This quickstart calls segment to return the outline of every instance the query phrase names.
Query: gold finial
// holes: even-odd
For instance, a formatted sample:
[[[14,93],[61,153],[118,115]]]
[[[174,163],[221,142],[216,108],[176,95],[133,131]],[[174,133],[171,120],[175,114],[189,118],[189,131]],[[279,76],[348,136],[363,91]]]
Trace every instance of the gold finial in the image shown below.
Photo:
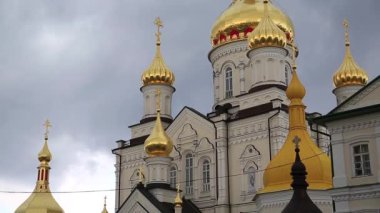
[[[106,197],[105,195],[104,200],[104,206],[106,206],[107,195]]]
[[[163,24],[160,18],[161,17],[157,17],[155,20],[154,24],[157,26],[157,33],[155,34],[157,38],[156,43],[158,45],[160,45],[161,42],[160,41],[161,31],[160,33],[160,28],[163,28]]]
[[[51,128],[52,126],[49,120],[47,119],[44,124],[45,130],[45,140],[49,139],[48,138],[49,130],[50,126]]]
[[[182,200],[180,194],[180,184],[177,184],[177,193],[174,204],[176,205],[174,206],[181,207],[182,205]]]
[[[157,112],[160,112],[160,98],[161,92],[159,88],[157,88],[156,93],[156,108]]]
[[[295,144],[297,150],[299,148],[299,144],[301,141],[301,139],[296,135],[293,140],[294,145]]]
[[[345,44],[348,46],[350,44],[349,35],[349,22],[347,18],[345,18],[343,22],[343,26],[345,30]]]

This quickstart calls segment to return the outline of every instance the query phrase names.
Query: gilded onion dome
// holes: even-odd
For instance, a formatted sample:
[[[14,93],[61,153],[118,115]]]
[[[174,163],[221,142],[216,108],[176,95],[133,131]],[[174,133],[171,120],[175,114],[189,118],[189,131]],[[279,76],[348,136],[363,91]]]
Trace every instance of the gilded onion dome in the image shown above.
[[[50,122],[47,120],[45,123],[46,130],[45,137],[45,141],[43,146],[41,150],[38,155],[38,159],[40,162],[38,169],[37,180],[36,185],[34,190],[31,194],[15,211],[15,213],[32,213],[30,212],[64,213],[64,210],[60,206],[51,193],[49,185],[50,171],[50,167],[49,163],[52,157],[48,147],[48,128],[51,127]]]
[[[280,150],[277,154],[270,162],[265,170],[263,178],[264,188],[260,193],[272,192],[286,190],[290,190],[292,182],[291,168],[295,158],[294,146],[295,138],[300,149],[299,154],[308,171],[307,179],[306,179],[309,185],[308,189],[321,190],[328,189],[332,187],[331,159],[319,148],[318,148],[308,133],[306,124],[305,111],[306,106],[303,104],[302,100],[306,93],[305,89],[298,77],[295,66],[293,66],[292,79],[287,89],[286,94],[290,100],[289,111],[289,132],[285,142]],[[293,56],[295,51],[293,47]]]
[[[173,73],[166,64],[162,56],[160,49],[161,44],[160,37],[161,35],[160,28],[163,27],[162,23],[159,17],[155,21],[156,26],[157,24],[157,31],[156,35],[157,39],[156,44],[156,53],[154,58],[152,62],[148,68],[143,73],[141,78],[142,80],[143,86],[149,85],[152,84],[162,84],[173,85],[175,78]]]
[[[337,88],[349,85],[363,85],[367,84],[368,80],[368,75],[365,70],[358,65],[355,61],[351,53],[350,47],[349,34],[348,30],[349,24],[347,20],[344,21],[345,33],[345,55],[342,63],[338,69],[335,73],[333,77],[333,81],[336,88]]]
[[[158,89],[157,102],[157,116],[155,124],[149,137],[145,140],[144,145],[144,149],[146,153],[147,153],[149,157],[168,157],[172,151],[173,147],[173,143],[170,138],[166,133],[162,125],[161,119],[161,115],[159,107],[160,105],[159,101],[160,97],[160,92]]]
[[[263,17],[260,22],[250,35],[249,34],[248,39],[249,47],[252,49],[261,47],[266,46],[273,46],[284,47],[286,44],[287,40],[286,35],[272,20],[269,13],[268,12],[268,0],[264,0],[264,12]]]
[[[217,46],[234,41],[247,39],[248,35],[258,26],[264,16],[264,7],[263,0],[234,0],[230,5],[218,18],[214,24],[212,28],[211,35],[211,42],[213,47]],[[268,11],[269,15],[273,21],[285,34],[288,42],[290,42],[294,35],[294,29],[293,24],[290,18],[278,8],[276,6],[269,2],[268,7]]]

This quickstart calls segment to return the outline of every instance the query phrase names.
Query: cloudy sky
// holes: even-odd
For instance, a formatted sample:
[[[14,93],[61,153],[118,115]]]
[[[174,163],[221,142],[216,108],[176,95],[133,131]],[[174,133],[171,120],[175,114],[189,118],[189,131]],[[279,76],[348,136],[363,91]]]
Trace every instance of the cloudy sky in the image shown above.
[[[51,190],[60,192],[113,189],[115,185],[114,160],[111,150],[116,147],[115,140],[128,139],[130,135],[128,126],[139,121],[142,115],[142,104],[140,75],[150,63],[155,52],[154,19],[159,15],[164,23],[162,42],[162,51],[168,65],[176,74],[176,91],[173,101],[174,116],[185,105],[191,106],[203,113],[209,112],[212,105],[212,68],[206,56],[210,50],[210,31],[213,23],[221,12],[227,7],[231,0],[193,0],[189,1],[167,0],[116,0],[112,1],[92,0],[36,0],[32,1],[10,0],[0,0],[0,7],[0,170],[0,212],[11,213],[30,195],[26,193],[8,194],[3,191],[26,192],[32,191],[35,183],[38,163],[37,155],[43,143],[43,122],[48,117],[52,123],[49,144],[53,155],[51,175]],[[344,50],[344,35],[341,23],[346,16],[351,22],[351,45],[353,54],[358,64],[364,68],[372,79],[380,73],[380,31],[378,22],[380,18],[380,0],[318,0],[276,0],[276,4],[290,16],[296,28],[296,39],[300,50],[299,63],[299,75],[307,90],[306,102],[309,112],[316,111],[326,113],[334,107],[335,99],[331,92],[333,88],[331,77],[342,61]],[[101,212],[104,195],[108,196],[108,210],[114,210],[114,191],[102,191],[90,193],[63,193],[54,195],[67,213]]]

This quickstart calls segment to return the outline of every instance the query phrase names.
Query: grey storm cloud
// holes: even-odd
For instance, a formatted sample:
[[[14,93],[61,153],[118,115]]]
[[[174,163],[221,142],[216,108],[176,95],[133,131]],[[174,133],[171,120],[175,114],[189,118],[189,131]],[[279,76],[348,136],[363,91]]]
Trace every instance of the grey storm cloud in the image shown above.
[[[223,10],[227,7],[231,0],[208,1],[202,0],[183,1],[171,0],[159,1],[155,0],[123,1],[77,0],[57,1],[25,1],[1,0],[0,5],[0,137],[1,144],[0,163],[0,179],[13,179],[33,185],[36,172],[37,154],[42,145],[44,129],[42,125],[45,119],[49,118],[53,125],[50,136],[50,146],[54,157],[52,178],[59,180],[67,167],[80,161],[81,156],[74,155],[73,150],[83,148],[94,151],[102,151],[112,156],[111,149],[116,147],[115,140],[130,138],[128,126],[137,123],[142,115],[142,98],[139,90],[141,85],[140,76],[150,63],[154,55],[155,29],[153,22],[156,16],[160,16],[164,23],[162,34],[162,51],[166,62],[176,75],[176,91],[173,98],[174,116],[186,105],[193,107],[205,114],[211,110],[213,102],[212,85],[212,68],[207,58],[210,48],[210,32],[212,24]],[[296,31],[296,38],[300,51],[298,62],[299,75],[307,90],[305,102],[309,111],[317,111],[326,113],[336,105],[332,92],[332,76],[342,61],[344,53],[344,34],[342,26],[343,19],[347,17],[351,24],[351,47],[356,62],[367,71],[371,80],[379,74],[380,34],[378,22],[380,18],[380,1],[330,0],[313,1],[297,0],[279,0],[275,1],[293,20]],[[63,144],[66,140],[60,140],[65,134],[71,143]]]

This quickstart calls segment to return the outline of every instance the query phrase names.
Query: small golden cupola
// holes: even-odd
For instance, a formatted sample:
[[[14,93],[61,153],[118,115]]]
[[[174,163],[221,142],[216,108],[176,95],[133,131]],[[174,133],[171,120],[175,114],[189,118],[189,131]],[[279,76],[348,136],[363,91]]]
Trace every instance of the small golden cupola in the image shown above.
[[[64,213],[64,211],[57,202],[52,195],[49,186],[49,178],[50,168],[49,163],[52,158],[51,152],[49,151],[48,144],[48,130],[51,126],[49,120],[44,123],[46,129],[45,136],[45,141],[43,147],[38,155],[38,159],[40,162],[38,169],[37,182],[34,190],[27,200],[26,200],[16,209],[15,213],[43,212],[50,213]]]
[[[270,16],[270,14],[268,11],[268,4],[270,4],[268,0],[264,0],[264,11],[263,16],[260,22],[254,30],[248,37],[249,48],[253,49],[263,47],[274,46],[279,47],[283,47],[285,46],[287,42],[287,38],[285,33],[274,23]]]
[[[331,162],[329,157],[320,149],[315,144],[307,131],[305,116],[305,110],[306,106],[303,104],[302,100],[306,93],[305,89],[297,75],[295,61],[294,63],[291,81],[287,89],[286,94],[290,100],[289,111],[289,131],[286,140],[281,149],[268,165],[264,173],[263,182],[264,180],[264,188],[258,193],[263,193],[287,190],[291,190],[292,176],[290,175],[291,167],[295,158],[294,146],[293,142],[294,138],[298,138],[300,150],[300,157],[308,170],[307,181],[309,185],[308,189],[315,190],[325,190],[332,187],[332,181]],[[295,49],[293,46],[293,56],[295,53]]]
[[[259,24],[263,18],[264,8],[263,0],[234,0],[229,6],[218,18],[215,22],[212,28],[211,33],[211,38],[212,46],[215,47],[232,42],[247,39],[249,35]],[[290,42],[294,35],[294,29],[293,24],[290,18],[281,10],[271,3],[267,5],[267,12],[273,21],[285,34],[288,42]]]
[[[363,86],[367,84],[368,80],[368,75],[365,70],[358,65],[355,61],[351,53],[350,47],[349,32],[349,23],[347,19],[345,19],[343,24],[345,29],[345,55],[342,63],[338,69],[335,73],[333,77],[333,81],[336,88],[339,88],[344,86],[361,85]]]
[[[104,200],[104,205],[103,209],[101,213],[108,213],[108,211],[106,207],[107,205],[106,206],[106,201],[107,197],[105,195]]]
[[[147,153],[149,157],[168,157],[172,151],[173,149],[173,143],[169,136],[166,133],[162,125],[161,119],[160,106],[160,91],[158,88],[157,93],[157,110],[156,121],[151,133],[149,137],[145,140],[144,145],[144,149],[146,153]]]
[[[141,78],[142,80],[143,86],[149,85],[152,84],[164,84],[172,86],[175,80],[175,77],[173,73],[166,64],[162,56],[160,48],[161,44],[161,38],[160,40],[161,33],[159,29],[163,27],[162,22],[159,17],[155,19],[155,24],[157,25],[157,29],[156,38],[157,36],[156,45],[156,53],[154,58],[152,62],[148,68],[143,73]]]

